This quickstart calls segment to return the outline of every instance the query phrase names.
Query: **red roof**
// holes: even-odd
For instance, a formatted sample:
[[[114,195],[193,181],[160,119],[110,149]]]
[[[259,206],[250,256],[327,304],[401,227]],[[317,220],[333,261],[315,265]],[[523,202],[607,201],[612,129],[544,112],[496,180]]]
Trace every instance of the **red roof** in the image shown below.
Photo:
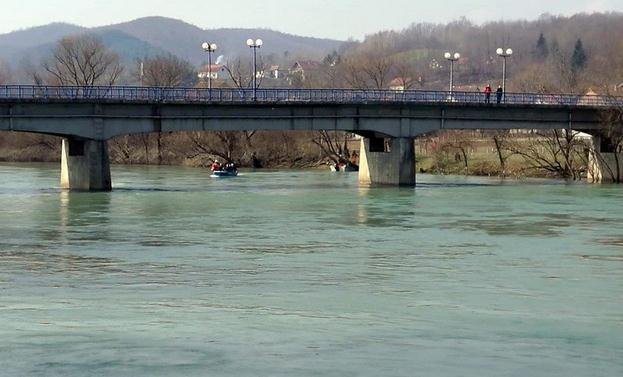
[[[223,66],[221,65],[216,64],[212,64],[211,66],[211,70],[212,72],[216,72],[220,71]],[[208,72],[208,66],[207,64],[203,66],[202,69],[203,72]]]
[[[406,84],[409,84],[413,82],[413,79],[409,77],[396,77],[391,81],[389,85],[392,86],[402,86]]]

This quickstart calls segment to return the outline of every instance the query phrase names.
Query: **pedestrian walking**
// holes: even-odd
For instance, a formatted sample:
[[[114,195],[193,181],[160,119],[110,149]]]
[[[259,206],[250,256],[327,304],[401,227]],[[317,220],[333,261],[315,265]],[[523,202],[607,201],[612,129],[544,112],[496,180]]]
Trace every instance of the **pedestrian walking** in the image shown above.
[[[502,100],[504,93],[502,86],[499,86],[496,92],[497,102],[497,104],[499,104],[503,101]]]
[[[491,86],[488,83],[485,87],[484,91],[485,97],[485,103],[490,103],[491,94],[492,90]]]

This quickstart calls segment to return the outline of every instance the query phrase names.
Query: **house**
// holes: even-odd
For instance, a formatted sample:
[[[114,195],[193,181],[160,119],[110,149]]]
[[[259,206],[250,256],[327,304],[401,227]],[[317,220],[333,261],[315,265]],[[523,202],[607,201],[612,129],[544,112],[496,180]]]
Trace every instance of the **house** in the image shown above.
[[[310,77],[315,72],[319,71],[323,66],[321,62],[315,61],[297,61],[292,67],[289,72],[291,78],[297,78],[301,81],[304,81]]]
[[[198,78],[205,80],[208,78],[210,70],[211,71],[211,78],[214,80],[223,79],[227,79],[228,75],[225,65],[216,64],[212,64],[210,68],[206,65],[203,66],[198,74]]]
[[[595,97],[599,95],[596,92],[591,89],[590,89],[582,96],[581,96],[578,102],[578,105],[590,105],[595,101]]]
[[[411,77],[396,77],[391,81],[389,85],[389,89],[393,91],[398,91],[400,92],[411,89],[414,86],[415,82]]]
[[[285,72],[281,69],[279,65],[271,65],[268,70],[267,77],[273,79],[281,79],[286,77],[287,76],[287,72]]]

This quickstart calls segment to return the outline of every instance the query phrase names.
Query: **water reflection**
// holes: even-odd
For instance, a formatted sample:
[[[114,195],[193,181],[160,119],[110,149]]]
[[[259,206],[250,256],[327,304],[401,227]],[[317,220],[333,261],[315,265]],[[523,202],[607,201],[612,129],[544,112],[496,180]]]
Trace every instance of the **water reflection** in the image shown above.
[[[111,199],[111,193],[86,193],[61,191],[56,193],[43,195],[38,198],[33,213],[37,215],[32,219],[33,223],[31,230],[44,242],[51,241],[69,242],[71,240],[105,240],[109,238],[109,231]]]

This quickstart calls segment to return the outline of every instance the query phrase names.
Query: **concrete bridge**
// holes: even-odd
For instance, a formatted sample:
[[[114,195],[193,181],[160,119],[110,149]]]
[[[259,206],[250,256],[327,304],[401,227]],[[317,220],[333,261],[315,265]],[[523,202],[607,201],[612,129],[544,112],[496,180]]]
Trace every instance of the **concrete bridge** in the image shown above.
[[[74,190],[108,190],[112,189],[106,140],[121,135],[157,132],[245,130],[317,130],[348,131],[362,136],[360,182],[366,184],[415,185],[415,155],[413,138],[422,134],[444,129],[572,129],[598,135],[600,128],[600,110],[623,105],[623,97],[508,93],[500,104],[485,102],[484,94],[468,92],[404,91],[328,89],[257,89],[199,89],[120,87],[0,86],[0,130],[49,134],[63,137],[61,187]]]

